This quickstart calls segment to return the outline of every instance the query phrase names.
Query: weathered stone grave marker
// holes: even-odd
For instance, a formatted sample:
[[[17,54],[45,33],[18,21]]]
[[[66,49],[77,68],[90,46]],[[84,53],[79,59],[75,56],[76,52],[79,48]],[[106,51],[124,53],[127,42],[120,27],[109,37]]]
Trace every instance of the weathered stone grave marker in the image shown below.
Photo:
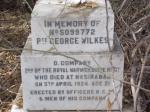
[[[120,80],[123,80],[123,74],[124,56],[118,40],[116,35],[114,35],[114,15],[108,1],[108,14],[109,18],[107,22],[106,17],[107,19],[105,0],[98,0],[96,8],[86,8],[72,7],[65,3],[65,9],[63,3],[58,0],[54,1],[50,0],[39,0],[35,6],[32,14],[31,23],[31,34],[28,39],[24,50],[21,56],[21,69],[23,89],[23,105],[24,111],[41,111],[48,110],[46,111],[55,110],[59,111],[62,110],[112,110],[119,111],[122,107],[122,92],[123,86]],[[108,25],[108,29],[106,29],[106,25]],[[30,51],[26,49],[34,49]],[[110,46],[109,49],[108,42]]]
[[[62,55],[58,53],[57,55],[51,54],[44,54],[42,53],[32,54],[32,52],[24,51],[21,58],[22,60],[22,74],[24,106],[24,110],[106,110],[108,105],[108,98],[113,104],[111,108],[114,110],[118,110],[121,106],[122,100],[122,83],[119,81],[114,82],[116,94],[114,94],[113,85],[113,77],[119,80],[123,79],[123,54],[119,46],[116,45],[116,47],[113,52],[91,53],[74,53],[76,54],[68,53]],[[28,46],[31,44],[28,40],[26,47],[27,50],[32,48]],[[113,61],[110,64],[110,58]],[[119,101],[115,99],[118,98]]]

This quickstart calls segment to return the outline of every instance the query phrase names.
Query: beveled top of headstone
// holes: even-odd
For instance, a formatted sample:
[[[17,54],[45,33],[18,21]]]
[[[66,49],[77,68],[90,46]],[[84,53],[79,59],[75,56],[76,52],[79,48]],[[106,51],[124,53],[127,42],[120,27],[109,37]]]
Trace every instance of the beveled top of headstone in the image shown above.
[[[77,17],[83,16],[82,14],[84,11],[85,13],[84,8],[83,12],[81,11],[83,10],[78,10],[82,7],[78,8],[74,6],[79,2],[72,2],[75,1],[77,0],[37,0],[39,1],[37,2],[32,13],[32,17],[42,16],[46,17],[44,16],[50,16],[50,18],[57,18],[58,16],[61,17],[63,17],[63,13],[64,14],[68,13],[66,17],[68,18],[69,15],[73,15]],[[104,9],[106,8],[105,1],[106,0],[84,0],[85,2],[90,3],[95,3],[98,6],[95,6],[95,7],[99,6],[97,7]],[[114,15],[110,5],[109,1],[107,1],[107,5],[109,16],[113,16]],[[75,13],[71,12],[76,10],[78,13],[78,15],[74,14]],[[93,10],[88,7],[87,10]],[[62,8],[62,10],[59,9]],[[76,1],[80,1],[78,0]],[[69,11],[68,9],[69,7]],[[60,15],[61,12],[61,16]],[[86,16],[85,14],[84,16]]]

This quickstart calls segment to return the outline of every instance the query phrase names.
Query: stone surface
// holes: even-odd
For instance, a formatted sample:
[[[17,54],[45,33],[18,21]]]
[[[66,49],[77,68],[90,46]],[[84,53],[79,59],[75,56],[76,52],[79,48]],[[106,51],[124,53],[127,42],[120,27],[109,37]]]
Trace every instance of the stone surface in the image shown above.
[[[25,110],[105,110],[109,109],[116,110],[122,109],[122,84],[119,80],[123,80],[124,56],[122,51],[118,42],[116,40],[115,43],[114,49],[112,52],[90,53],[54,53],[38,52],[34,53],[28,49],[32,49],[31,44],[31,37],[27,43],[23,52],[21,56],[21,66],[23,89],[23,96],[24,104],[23,106]]]
[[[23,108],[16,105],[18,104],[14,103],[13,104],[13,105],[10,111],[11,112],[26,112],[22,110],[24,109]],[[133,108],[132,105],[127,105],[123,107],[123,112],[133,112]],[[37,111],[39,110],[35,111],[34,110],[29,112],[67,112],[65,111]],[[21,89],[21,91],[18,92],[19,96],[16,97],[21,97],[20,96],[20,93],[22,96],[22,87],[21,87],[20,91]],[[98,111],[100,110],[96,111],[79,111],[82,112],[100,112]],[[80,112],[78,111],[67,111],[70,112]],[[14,102],[16,102],[18,99],[19,98],[16,98]],[[101,112],[107,112],[105,111],[100,111]],[[112,111],[115,112],[119,112],[117,111]]]
[[[95,3],[88,3],[78,7],[72,6],[69,3],[65,4],[64,1],[66,0],[39,0],[35,6],[33,11],[32,14],[31,23],[32,41],[33,49],[40,50],[49,51],[53,51],[57,50],[59,52],[94,52],[109,51],[109,45],[112,50],[113,46],[113,42],[114,24],[114,14],[108,1],[108,39],[107,36],[106,28],[107,24],[107,17],[106,13],[105,0],[93,0],[97,2]],[[94,8],[89,8],[91,7],[96,7]],[[108,40],[109,37],[109,42]]]
[[[11,112],[23,112],[23,108],[19,108],[18,106],[14,104],[11,109]]]

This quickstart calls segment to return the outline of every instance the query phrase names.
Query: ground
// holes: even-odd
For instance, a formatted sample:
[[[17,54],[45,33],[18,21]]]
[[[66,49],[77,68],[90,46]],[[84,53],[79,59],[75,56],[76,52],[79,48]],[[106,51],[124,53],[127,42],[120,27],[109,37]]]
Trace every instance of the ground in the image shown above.
[[[130,83],[132,78],[136,86],[141,78],[142,81],[141,87],[147,90],[139,90],[138,100],[136,104],[138,107],[138,112],[149,112],[150,108],[150,92],[146,89],[150,90],[150,53],[149,49],[150,45],[150,0],[110,0],[115,14],[115,32],[117,32],[120,41],[125,55],[125,62],[124,81],[129,82],[124,84],[124,96],[123,101],[124,105],[133,105],[133,96],[134,96]],[[30,32],[30,11],[27,6],[22,3],[8,5],[7,3],[0,5],[1,9],[0,10],[0,112],[7,112],[11,107],[16,96],[21,83],[20,62],[20,57],[21,51],[16,48],[23,48],[27,38]],[[12,51],[7,51],[4,49],[12,49]],[[126,1],[125,3],[122,1]]]
[[[6,48],[8,49],[19,48],[23,48],[24,45],[30,31],[29,19],[29,15],[30,15],[24,8],[10,9],[5,9],[0,11],[0,49]],[[12,104],[13,99],[16,97],[17,93],[19,87],[21,82],[20,69],[20,57],[21,51],[9,52],[5,51],[1,51],[0,54],[0,112],[7,112],[10,108]]]

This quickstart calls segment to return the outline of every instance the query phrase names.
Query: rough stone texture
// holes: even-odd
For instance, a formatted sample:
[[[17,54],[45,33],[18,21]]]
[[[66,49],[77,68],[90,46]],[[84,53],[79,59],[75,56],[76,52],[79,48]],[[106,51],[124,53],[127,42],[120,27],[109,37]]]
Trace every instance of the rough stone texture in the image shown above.
[[[23,108],[18,106],[16,103],[14,103],[10,111],[11,112],[26,112],[22,110],[24,109]],[[124,106],[123,108],[123,112],[133,112],[133,108],[130,104],[130,106]],[[17,99],[18,101],[18,96],[19,98],[21,94],[22,97],[22,87],[20,87],[20,89],[16,98],[14,102],[18,102]],[[65,111],[38,111],[40,110],[34,111],[35,110],[29,112],[67,112]],[[97,112],[97,111],[80,111],[81,112]],[[78,111],[66,111],[69,112],[80,112]],[[106,112],[107,111],[101,111],[99,112]],[[112,111],[115,112],[119,112],[117,111]],[[100,110],[98,110],[98,112],[99,111]]]
[[[108,108],[114,110],[119,110],[119,108],[122,108],[122,83],[118,80],[123,80],[123,74],[124,56],[119,44],[116,40],[115,45],[113,52],[89,53],[52,53],[40,52],[36,51],[36,53],[25,49],[32,49],[31,44],[31,39],[29,39],[21,56],[21,68],[22,74],[23,92],[24,106],[23,104],[25,110],[107,110]],[[45,93],[38,93],[44,95],[35,95],[37,90],[44,90]],[[73,72],[73,68],[79,69]],[[47,90],[52,90],[47,93],[45,91]],[[116,79],[113,82],[113,76]],[[84,90],[85,93],[79,93]],[[87,97],[91,97],[90,101]],[[92,76],[88,79],[87,76]],[[86,97],[86,99],[83,100],[83,97]],[[96,76],[96,78],[91,78]],[[77,90],[81,90],[80,92]],[[114,90],[115,85],[115,92]]]
[[[107,38],[106,26],[107,22],[106,23],[107,18],[106,13],[105,0],[99,0],[95,1],[98,3],[89,3],[79,6],[72,6],[69,4],[64,4],[64,2],[60,2],[63,0],[58,0],[54,1],[50,0],[39,0],[35,6],[33,11],[32,14],[31,23],[32,41],[33,49],[40,50],[49,51],[56,50],[60,52],[94,52],[109,51],[108,39]],[[114,24],[114,14],[112,10],[109,1],[108,3],[108,29],[109,33],[108,35],[110,47],[112,50],[113,46],[113,42]],[[55,43],[49,41],[53,39],[55,39]],[[91,7],[96,7],[94,8],[89,8]],[[74,24],[73,27],[71,24]],[[70,24],[68,24],[69,21]]]

